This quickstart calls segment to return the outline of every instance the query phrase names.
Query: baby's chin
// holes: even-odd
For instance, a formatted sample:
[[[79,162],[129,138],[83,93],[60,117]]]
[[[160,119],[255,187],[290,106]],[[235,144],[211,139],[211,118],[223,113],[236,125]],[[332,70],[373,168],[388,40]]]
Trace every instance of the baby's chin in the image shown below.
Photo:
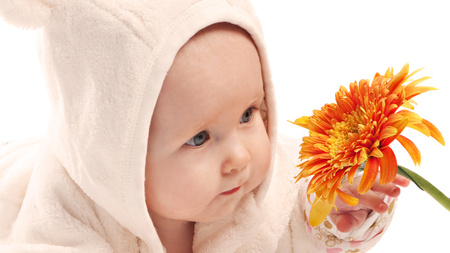
[[[239,202],[235,205],[235,207],[229,214],[226,218],[228,218],[234,215],[234,213],[238,210],[240,210],[240,206],[248,207],[252,205],[254,205],[255,201],[254,202],[255,196],[256,194],[259,189],[260,184],[258,184],[255,186],[250,188],[249,190],[245,191]]]
[[[239,190],[242,192],[237,192],[233,194],[238,194],[241,196],[218,196],[224,198],[231,197],[238,197],[236,201],[232,201],[223,205],[217,206],[214,211],[211,211],[209,215],[199,215],[200,218],[195,220],[195,222],[208,223],[218,222],[229,219],[233,216],[240,206],[244,205],[248,205],[249,201],[254,198],[254,193],[255,187],[246,190],[244,184]]]

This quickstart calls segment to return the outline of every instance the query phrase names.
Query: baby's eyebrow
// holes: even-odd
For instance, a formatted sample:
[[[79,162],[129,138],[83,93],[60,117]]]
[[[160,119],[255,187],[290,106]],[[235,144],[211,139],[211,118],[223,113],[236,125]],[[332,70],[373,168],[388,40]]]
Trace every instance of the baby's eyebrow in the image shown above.
[[[250,104],[252,104],[258,101],[259,100],[263,100],[264,98],[264,96],[263,95],[259,95],[253,99]]]
[[[254,100],[252,101],[254,102],[258,100],[259,99],[264,99],[265,97],[265,90],[263,89],[259,89],[256,95]]]
[[[189,122],[189,120],[180,120],[180,122],[178,125],[171,138],[179,140],[180,139],[184,139],[188,140],[200,132],[205,130],[207,122],[203,121],[195,120]]]
[[[259,96],[263,98],[265,98],[265,92],[264,87],[260,92]]]

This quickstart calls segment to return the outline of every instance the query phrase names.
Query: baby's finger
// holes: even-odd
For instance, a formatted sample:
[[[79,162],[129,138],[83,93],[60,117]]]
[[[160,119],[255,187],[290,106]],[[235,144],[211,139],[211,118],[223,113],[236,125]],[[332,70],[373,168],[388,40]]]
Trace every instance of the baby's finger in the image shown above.
[[[359,227],[363,224],[366,219],[369,212],[369,210],[365,209],[359,209],[361,210],[350,211],[352,212],[340,213],[336,213],[332,215],[330,215],[331,221],[335,224],[339,231],[344,232],[348,232],[354,229]]]
[[[388,206],[380,197],[377,193],[371,190],[366,193],[362,195],[358,195],[359,203],[360,204],[379,213],[383,213],[387,211],[388,207]]]
[[[396,176],[393,182],[395,184],[402,187],[406,187],[410,184],[410,180],[409,180],[406,178],[400,175],[396,175]]]
[[[381,185],[378,183],[377,183],[373,185],[371,189],[372,190],[376,192],[384,194],[394,198],[399,196],[401,192],[400,188],[395,185],[396,184],[391,183],[383,185]]]

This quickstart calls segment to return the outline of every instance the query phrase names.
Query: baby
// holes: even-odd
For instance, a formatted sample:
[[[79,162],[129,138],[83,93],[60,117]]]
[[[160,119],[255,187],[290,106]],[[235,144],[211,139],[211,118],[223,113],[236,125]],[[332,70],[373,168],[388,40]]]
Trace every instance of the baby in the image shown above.
[[[398,186],[407,186],[408,181],[399,176],[392,184],[384,185],[375,184],[370,192],[361,196],[356,191],[358,180],[352,185],[345,184],[342,190],[361,199],[358,206],[350,207],[337,199],[337,207],[323,224],[313,228],[308,224],[307,215],[311,206],[306,199],[307,180],[294,184],[298,152],[299,138],[277,134],[275,99],[261,29],[249,3],[243,0],[165,1],[80,0],[76,1],[29,1],[5,1],[0,8],[2,15],[17,26],[42,27],[40,39],[42,60],[46,74],[53,108],[48,135],[40,139],[9,144],[0,150],[0,212],[0,250],[11,251],[72,252],[328,252],[332,250],[368,250],[377,242],[390,222],[396,198],[400,193]]]

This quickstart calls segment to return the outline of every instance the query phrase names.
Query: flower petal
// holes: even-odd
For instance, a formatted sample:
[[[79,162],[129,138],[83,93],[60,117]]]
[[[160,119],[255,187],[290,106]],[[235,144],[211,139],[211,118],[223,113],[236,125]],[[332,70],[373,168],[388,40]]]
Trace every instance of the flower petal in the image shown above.
[[[342,191],[343,190],[337,189],[337,192],[340,198],[347,204],[351,206],[356,206],[359,202],[359,200],[358,199],[347,194]]]
[[[408,97],[409,94],[416,89],[416,86],[420,83],[426,80],[432,78],[430,77],[423,77],[417,80],[412,81],[405,87],[406,86],[397,87],[397,89],[393,92],[396,93],[400,92],[400,90],[404,90],[405,92],[405,97]],[[408,81],[410,81],[406,78],[403,80]],[[415,96],[420,94],[421,93],[414,95]],[[405,99],[408,100],[409,98]]]
[[[427,126],[430,131],[431,137],[432,137],[438,141],[438,142],[444,146],[445,146],[445,141],[442,135],[438,129],[430,122],[424,119],[422,119],[422,122]]]
[[[402,119],[396,122],[392,123],[392,126],[397,129],[397,133],[393,136],[387,138],[383,140],[382,139],[381,145],[382,147],[386,147],[387,146],[398,137],[408,124],[408,118],[403,117]]]
[[[426,92],[429,91],[433,90],[437,90],[436,88],[432,87],[422,86],[418,86],[420,87],[415,87],[411,89],[405,90],[405,96],[406,100],[408,100],[416,96]]]
[[[427,77],[423,77],[413,81],[409,83],[408,84],[405,88],[406,89],[412,88],[416,86],[420,83],[431,78],[432,77],[425,76]],[[409,75],[408,75],[407,79],[408,78],[414,74],[421,70],[422,69],[419,69],[415,71]]]
[[[394,153],[390,147],[385,147],[387,148],[382,149],[383,157],[380,158],[380,184],[386,184],[391,182],[395,179],[397,172],[397,164],[396,157]]]
[[[383,154],[376,146],[371,152],[369,155],[371,157],[375,157],[380,158],[384,155]]]
[[[308,127],[307,126],[310,120],[310,117],[308,116],[304,116],[302,117],[297,119],[293,122],[291,121],[287,121],[289,122],[297,125],[308,129]]]
[[[421,69],[418,69],[412,72],[407,76],[406,75],[405,79],[408,79],[415,74],[423,69],[424,68],[419,68]]]
[[[389,137],[395,136],[397,133],[398,132],[396,128],[392,126],[388,126],[384,128],[381,132],[379,138],[380,141],[385,139]]]
[[[408,109],[413,110],[414,110],[414,108],[413,104],[417,104],[416,102],[411,99],[412,100],[408,100],[404,101],[402,105],[401,106]]]
[[[420,123],[422,122],[422,118],[417,114],[411,111],[407,110],[402,110],[397,112],[397,114],[399,114],[403,116],[408,118],[408,123],[411,124],[415,124]]]
[[[421,154],[417,147],[412,141],[405,137],[401,135],[400,134],[397,138],[397,139],[410,155],[415,165],[420,165],[421,161]]]
[[[335,100],[340,109],[345,113],[347,113],[355,110],[355,106],[356,107],[352,100],[351,100],[348,98],[340,96],[339,91],[335,96]]]
[[[361,180],[360,184],[358,187],[358,193],[363,194],[370,190],[374,183],[377,177],[379,164],[379,159],[374,157],[370,157],[367,161],[364,169],[364,173]]]
[[[318,202],[313,205],[311,211],[310,210],[309,222],[311,226],[315,227],[321,224],[326,218],[330,212],[333,206],[329,204],[327,200],[321,199]]]
[[[360,165],[354,165],[350,170],[347,176],[348,181],[351,186],[353,183],[353,179],[356,172],[359,166]]]
[[[409,127],[420,132],[426,136],[429,137],[431,136],[430,130],[429,129],[424,123],[420,122],[421,123],[413,124],[408,124],[408,128]]]
[[[401,82],[408,73],[409,71],[409,63],[405,64],[398,74],[395,75],[389,82],[389,88],[387,88],[391,91],[393,91],[403,82]]]

